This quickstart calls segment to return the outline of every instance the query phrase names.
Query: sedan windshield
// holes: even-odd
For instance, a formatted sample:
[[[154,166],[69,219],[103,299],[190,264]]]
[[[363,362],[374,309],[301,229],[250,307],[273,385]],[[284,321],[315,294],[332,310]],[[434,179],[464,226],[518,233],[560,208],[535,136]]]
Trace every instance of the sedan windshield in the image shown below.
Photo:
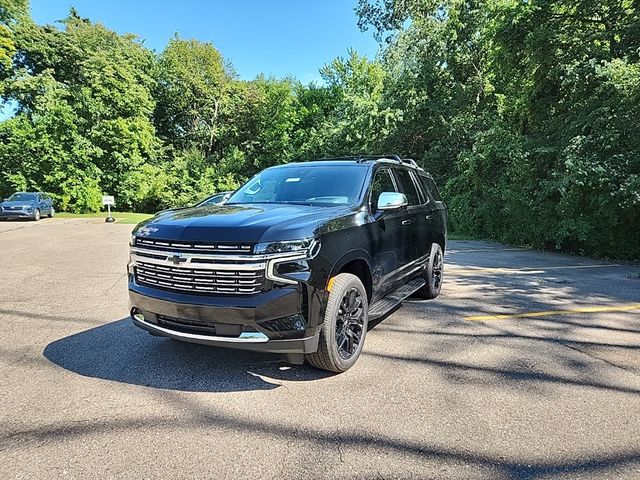
[[[35,200],[36,196],[35,194],[29,193],[13,193],[8,199],[8,201],[31,201]]]
[[[356,203],[360,196],[362,190],[367,168],[361,165],[348,165],[332,166],[307,164],[293,167],[278,167],[265,170],[251,179],[230,197],[226,204],[269,203],[301,204],[316,205],[352,205]]]

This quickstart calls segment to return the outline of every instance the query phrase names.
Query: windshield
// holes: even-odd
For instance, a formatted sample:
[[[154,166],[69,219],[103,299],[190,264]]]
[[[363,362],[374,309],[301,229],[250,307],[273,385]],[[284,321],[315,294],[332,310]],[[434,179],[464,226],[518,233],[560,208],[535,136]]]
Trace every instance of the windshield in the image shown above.
[[[308,164],[294,167],[282,167],[267,169],[251,179],[230,197],[226,204],[269,203],[301,204],[316,205],[354,205],[359,198],[367,171],[366,167],[359,165],[348,165],[332,166]]]
[[[8,201],[30,201],[35,200],[36,196],[35,194],[29,193],[13,193],[8,199]]]
[[[198,204],[196,205],[198,206],[215,205],[220,204],[224,201],[225,197],[226,196],[230,194],[230,192],[223,192],[214,195],[204,200]]]

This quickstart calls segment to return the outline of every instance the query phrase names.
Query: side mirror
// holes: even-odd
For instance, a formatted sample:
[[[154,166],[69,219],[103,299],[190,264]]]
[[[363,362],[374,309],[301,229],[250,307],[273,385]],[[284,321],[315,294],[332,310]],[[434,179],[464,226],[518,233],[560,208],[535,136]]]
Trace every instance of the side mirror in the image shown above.
[[[377,206],[377,209],[382,211],[389,210],[395,210],[404,207],[408,205],[408,201],[406,197],[403,193],[393,192],[384,192],[379,195]]]
[[[224,203],[225,202],[231,197],[231,193],[229,193],[225,194],[222,198],[222,199],[220,203]]]

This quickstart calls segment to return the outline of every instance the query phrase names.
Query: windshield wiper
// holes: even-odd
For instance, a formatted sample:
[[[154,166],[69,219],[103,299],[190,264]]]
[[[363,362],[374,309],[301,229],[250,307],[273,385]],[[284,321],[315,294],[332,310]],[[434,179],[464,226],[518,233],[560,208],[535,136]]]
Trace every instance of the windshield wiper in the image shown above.
[[[284,201],[282,202],[276,202],[279,203],[287,204],[298,205],[313,206],[313,204],[308,202],[296,201]]]

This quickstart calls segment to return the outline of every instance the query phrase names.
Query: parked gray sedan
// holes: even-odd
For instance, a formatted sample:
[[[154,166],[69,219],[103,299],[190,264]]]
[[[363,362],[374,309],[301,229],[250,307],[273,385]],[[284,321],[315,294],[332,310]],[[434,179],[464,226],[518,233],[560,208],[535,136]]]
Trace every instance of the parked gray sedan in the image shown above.
[[[45,193],[39,192],[16,192],[0,203],[0,219],[11,219],[25,218],[37,221],[45,215],[51,218],[55,215],[55,211],[51,197]]]

